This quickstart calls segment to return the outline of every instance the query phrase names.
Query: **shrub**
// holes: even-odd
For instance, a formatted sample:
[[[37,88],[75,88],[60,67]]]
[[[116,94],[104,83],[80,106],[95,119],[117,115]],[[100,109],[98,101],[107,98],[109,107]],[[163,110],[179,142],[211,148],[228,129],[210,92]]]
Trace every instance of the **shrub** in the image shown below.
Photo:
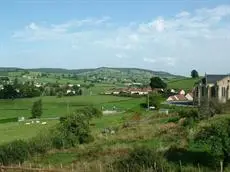
[[[5,144],[1,146],[0,147],[0,163],[2,163],[4,165],[14,164],[23,163],[27,158],[28,160],[29,154],[28,149],[28,145],[25,141],[19,140],[17,140],[10,143]]]
[[[146,147],[140,147],[136,148],[128,154],[128,156],[119,160],[115,162],[115,165],[119,172],[120,171],[127,171],[134,172],[144,170],[151,168],[155,169],[155,171],[162,171],[162,169],[167,169],[168,165],[162,155],[154,150]]]
[[[33,103],[32,110],[31,109],[32,117],[33,118],[41,117],[42,113],[42,103],[41,99]]]
[[[101,117],[102,115],[102,111],[92,106],[89,106],[79,109],[78,108],[75,112],[78,114],[82,114],[89,118],[90,119],[96,117]]]
[[[224,160],[228,159],[230,150],[230,120],[228,119],[222,119],[217,121],[216,121],[208,126],[203,127],[195,134],[193,147],[198,148],[196,149],[201,149],[204,151],[209,153],[218,160]]]
[[[74,114],[68,116],[64,118],[61,118],[60,123],[55,130],[52,131],[52,143],[55,148],[67,148],[76,146],[78,144],[88,143],[93,140],[93,138],[90,134],[89,123],[89,116],[90,114],[85,115],[84,113],[77,113],[79,114],[74,113]],[[87,110],[84,112],[88,112]]]
[[[171,117],[167,119],[167,123],[172,123],[170,122],[176,123],[181,119],[178,117]]]
[[[181,119],[179,122],[180,124],[181,125],[185,127],[189,127],[189,128],[193,127],[194,123],[199,119],[199,115],[197,110],[195,109],[191,109],[189,110],[180,110],[178,113],[178,114]]]
[[[201,164],[199,165],[210,167],[214,165],[215,161],[215,160],[209,153],[201,151],[191,150],[185,148],[181,148],[176,146],[172,146],[164,153],[164,157],[170,162],[172,162],[178,165],[179,165],[180,160],[182,164],[185,165],[193,164],[193,165],[197,166],[197,164]]]
[[[222,104],[218,103],[219,102],[215,99],[210,100],[206,100],[208,99],[206,98],[201,101],[201,106],[199,108],[199,118],[202,119],[208,118],[214,116],[215,114],[219,114],[223,113],[224,110],[224,106]]]
[[[39,135],[35,137],[30,140],[29,141],[28,143],[29,147],[29,151],[31,155],[40,154],[44,154],[52,148],[52,144],[51,139],[49,133],[46,134],[40,135]]]
[[[149,105],[152,106],[153,106],[157,109],[161,108],[160,107],[161,102],[162,98],[160,95],[155,93],[155,94],[148,95],[150,96],[147,98],[147,105],[149,100]]]
[[[179,117],[182,118],[189,118],[198,119],[199,115],[198,117],[198,111],[194,109],[190,109],[192,110],[180,110],[178,113]]]
[[[223,113],[223,105],[219,103],[217,103],[219,102],[215,100],[211,100],[209,103],[209,107],[212,114],[219,114]]]

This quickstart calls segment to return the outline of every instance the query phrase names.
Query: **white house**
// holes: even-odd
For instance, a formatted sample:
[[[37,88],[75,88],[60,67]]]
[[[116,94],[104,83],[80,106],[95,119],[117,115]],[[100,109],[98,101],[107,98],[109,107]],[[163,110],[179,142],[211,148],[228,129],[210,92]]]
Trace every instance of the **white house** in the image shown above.
[[[170,91],[171,93],[175,93],[177,92],[173,89],[171,89]]]
[[[177,93],[180,95],[185,95],[186,94],[184,90],[181,90]]]
[[[66,93],[67,94],[71,93],[75,94],[76,92],[71,90],[67,90]]]
[[[35,83],[35,87],[39,88],[43,85],[37,83],[36,85]]]
[[[184,96],[188,99],[186,100],[193,101],[193,94],[192,93],[188,93]]]
[[[120,93],[120,91],[114,91],[113,94],[115,95],[119,95]]]

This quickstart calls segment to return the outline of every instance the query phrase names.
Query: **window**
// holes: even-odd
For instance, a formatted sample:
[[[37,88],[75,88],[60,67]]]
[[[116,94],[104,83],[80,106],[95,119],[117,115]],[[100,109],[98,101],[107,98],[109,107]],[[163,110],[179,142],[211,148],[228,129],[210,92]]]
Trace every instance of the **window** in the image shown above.
[[[226,95],[226,88],[224,87],[222,87],[222,97],[225,97]]]
[[[216,92],[215,87],[211,87],[211,97],[215,97],[216,96]]]
[[[203,85],[202,87],[202,96],[206,95],[205,94],[205,89]]]
[[[196,87],[196,97],[200,96],[199,95],[199,89],[200,88]]]

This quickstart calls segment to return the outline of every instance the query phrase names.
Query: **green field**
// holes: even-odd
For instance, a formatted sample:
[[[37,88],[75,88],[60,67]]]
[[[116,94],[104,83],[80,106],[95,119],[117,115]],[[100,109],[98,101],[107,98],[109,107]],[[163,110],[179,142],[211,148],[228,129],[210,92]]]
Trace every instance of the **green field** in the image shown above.
[[[183,89],[187,91],[191,91],[194,86],[194,84],[200,79],[196,79],[188,78],[189,79],[175,80],[170,81],[166,84],[168,84],[168,88],[175,89]]]
[[[25,125],[25,123],[24,122],[20,123],[17,122],[11,123],[0,124],[0,135],[1,139],[0,140],[0,144],[12,141],[18,139],[26,139],[34,137],[38,135],[39,133],[44,132],[50,127],[56,124],[59,121],[54,120],[50,121],[52,120],[46,121],[48,120],[40,120],[47,122],[47,125],[37,124]]]
[[[130,98],[110,96],[94,95],[92,96],[77,96],[57,98],[58,97],[40,97],[42,98],[43,106],[43,113],[42,117],[56,117],[63,116],[72,111],[75,109],[89,105],[93,105],[98,107],[99,108],[103,107],[109,109],[111,109],[114,105],[118,109],[122,110],[126,110],[132,108],[139,107],[139,104],[146,100],[143,98]],[[40,98],[29,98],[27,99],[5,100],[0,100],[0,119],[25,116],[23,117],[30,117],[31,115],[31,109],[33,102],[39,99]]]

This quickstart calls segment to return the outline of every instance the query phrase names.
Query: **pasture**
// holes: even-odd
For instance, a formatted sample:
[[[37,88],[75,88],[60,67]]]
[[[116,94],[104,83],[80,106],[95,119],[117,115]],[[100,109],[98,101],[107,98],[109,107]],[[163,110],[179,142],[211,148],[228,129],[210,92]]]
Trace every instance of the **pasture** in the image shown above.
[[[126,111],[130,109],[136,109],[140,108],[140,103],[144,102],[146,98],[130,98],[110,96],[79,96],[56,98],[58,97],[42,97],[43,107],[42,121],[47,121],[47,125],[41,125],[37,124],[25,125],[25,122],[14,122],[0,123],[0,134],[1,138],[0,140],[0,144],[11,141],[17,139],[27,139],[37,135],[40,132],[44,132],[44,130],[52,126],[58,122],[57,120],[47,120],[44,118],[53,118],[63,116],[73,111],[78,108],[85,107],[83,106],[92,105],[101,108],[102,106],[106,109],[111,110],[114,106],[120,111]],[[4,100],[0,100],[0,120],[5,121],[4,119],[8,119],[20,117],[25,116],[23,117],[29,118],[31,115],[31,109],[33,102],[40,98],[30,98],[28,99]],[[91,122],[95,123],[96,129],[100,129],[109,125],[116,125],[120,123],[125,114],[119,113],[115,115],[106,115],[99,119],[95,119]]]
[[[45,120],[43,121],[47,121],[47,125],[37,124],[25,125],[25,123],[23,122],[14,122],[10,123],[0,124],[0,135],[1,139],[0,140],[0,144],[1,144],[12,141],[18,139],[26,139],[34,137],[40,133],[44,132],[49,128],[56,124],[59,121],[55,120],[48,120],[50,121]]]
[[[200,79],[186,78],[188,79],[173,80],[170,81],[166,84],[168,84],[168,88],[173,89],[183,89],[187,91],[191,91],[191,90],[194,86],[194,84]]]
[[[97,95],[94,95],[90,96],[79,96],[65,97],[59,98],[54,96],[52,97],[39,97],[42,99],[43,107],[43,112],[42,117],[58,117],[63,116],[75,110],[75,109],[89,105],[92,105],[97,107],[100,108],[103,106],[104,108],[111,109],[114,105],[117,109],[122,110],[127,110],[131,108],[139,107],[139,105],[141,102],[145,101],[145,98],[129,98],[123,97],[107,96]],[[30,117],[31,115],[31,109],[33,102],[39,99],[40,98],[24,98],[26,99],[4,100],[0,100],[0,119],[25,116],[23,117]]]

